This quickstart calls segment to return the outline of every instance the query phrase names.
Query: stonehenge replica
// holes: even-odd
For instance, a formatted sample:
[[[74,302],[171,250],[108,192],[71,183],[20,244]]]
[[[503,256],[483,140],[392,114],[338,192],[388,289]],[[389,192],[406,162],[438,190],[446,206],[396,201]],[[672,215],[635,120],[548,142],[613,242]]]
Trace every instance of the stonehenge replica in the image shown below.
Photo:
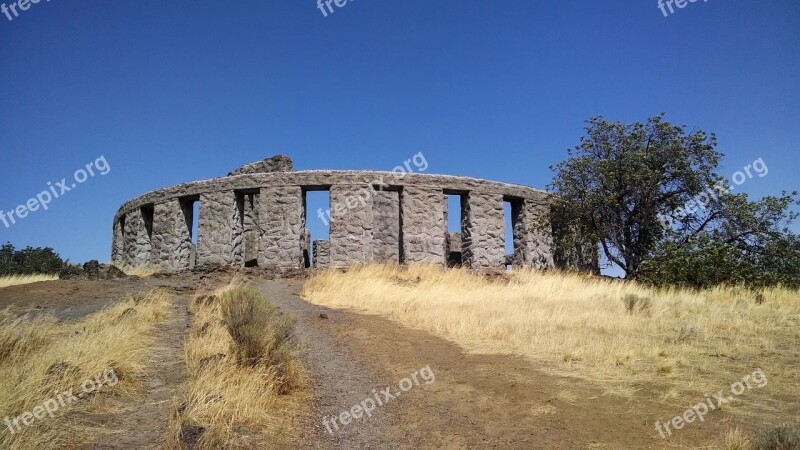
[[[550,209],[546,191],[525,186],[457,176],[369,171],[292,171],[292,161],[283,154],[235,169],[225,177],[181,184],[147,193],[122,205],[113,220],[112,264],[125,267],[155,267],[167,271],[178,271],[204,265],[292,269],[315,267],[344,267],[354,264],[375,263],[398,264],[418,263],[468,267],[472,269],[504,269],[508,266],[542,268],[556,267],[552,234],[539,232],[535,220]],[[310,191],[330,191],[330,240],[314,240],[306,228],[306,217],[316,217],[315,212],[306,213],[306,194]],[[514,254],[507,256],[504,201],[510,204]],[[461,214],[461,233],[448,233],[448,214]],[[461,196],[461,211],[448,211],[447,195]],[[199,217],[194,217],[195,202],[199,202]],[[192,231],[196,220],[197,236],[193,240]]]

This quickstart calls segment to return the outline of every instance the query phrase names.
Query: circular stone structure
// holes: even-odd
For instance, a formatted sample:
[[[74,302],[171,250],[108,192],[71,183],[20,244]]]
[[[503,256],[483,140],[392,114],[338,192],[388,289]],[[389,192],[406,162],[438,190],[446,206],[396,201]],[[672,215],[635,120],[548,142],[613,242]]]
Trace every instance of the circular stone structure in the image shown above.
[[[525,186],[457,176],[371,171],[291,171],[292,163],[286,156],[280,155],[234,170],[226,177],[180,184],[147,193],[123,204],[115,215],[113,225],[112,263],[126,267],[154,267],[169,271],[189,269],[197,265],[224,265],[295,269],[312,266],[319,267],[345,267],[352,264],[375,263],[461,264],[472,269],[502,269],[511,264],[516,267],[548,268],[554,266],[552,238],[538,231],[534,221],[549,209],[547,192]],[[319,216],[330,223],[330,239],[312,241],[306,226],[306,194],[310,191],[329,191],[331,209]],[[447,195],[461,196],[461,233],[448,233]],[[510,203],[514,252],[506,256],[504,202]],[[195,222],[198,232],[194,246],[192,233]],[[194,218],[195,202],[199,202],[199,217]]]

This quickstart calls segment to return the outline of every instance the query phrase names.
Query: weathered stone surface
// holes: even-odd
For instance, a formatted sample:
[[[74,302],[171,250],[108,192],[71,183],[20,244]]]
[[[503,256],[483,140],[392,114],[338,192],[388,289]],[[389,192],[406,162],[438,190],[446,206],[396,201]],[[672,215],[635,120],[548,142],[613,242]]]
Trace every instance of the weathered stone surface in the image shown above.
[[[233,176],[247,174],[262,173],[285,172],[291,172],[293,168],[293,161],[286,155],[279,154],[266,159],[245,165],[230,172],[227,176]]]
[[[124,243],[123,228],[125,220],[124,217],[114,221],[113,228],[112,249],[111,260],[113,264],[122,265],[124,264],[125,251],[124,250]]]
[[[151,257],[154,264],[163,270],[172,271],[190,268],[192,254],[195,250],[191,238],[192,210],[191,205],[184,205],[177,199],[156,204],[154,210],[152,249]]]
[[[505,264],[505,230],[503,197],[495,194],[487,194],[471,192],[462,201],[462,243],[463,251],[462,258],[463,264],[472,269],[488,269],[503,268]]]
[[[514,266],[521,267],[530,267],[538,269],[554,268],[552,235],[542,232],[541,226],[547,226],[541,221],[548,208],[547,202],[525,199],[512,202],[512,219],[514,242]]]
[[[254,259],[263,268],[298,269],[304,268],[310,238],[305,232],[304,190],[331,189],[331,240],[313,246],[312,252],[320,254],[316,264],[341,266],[355,263],[384,262],[445,264],[448,256],[456,251],[457,243],[447,241],[447,205],[445,192],[462,194],[464,236],[461,250],[468,250],[462,256],[473,268],[502,268],[505,261],[504,246],[505,239],[502,198],[516,199],[518,206],[512,209],[515,246],[514,262],[518,266],[551,267],[553,258],[553,245],[549,233],[536,233],[530,222],[539,214],[534,208],[547,207],[547,193],[529,187],[464,177],[409,173],[400,179],[387,172],[363,171],[316,171],[259,173],[255,167],[239,170],[240,175],[183,184],[151,192],[125,203],[115,215],[111,260],[124,262],[126,266],[147,266],[151,261],[162,267],[179,268],[185,265],[187,250],[190,268],[197,257],[198,264],[253,265]],[[184,200],[200,198],[200,256],[187,242],[186,230],[191,230],[191,206],[185,211]],[[374,191],[375,182],[388,177],[395,180],[388,191]],[[185,228],[180,225],[179,209],[185,218]]]
[[[326,240],[313,240],[313,261],[314,267],[321,268],[325,268],[330,266],[330,241]]]
[[[373,194],[373,216],[374,220],[373,239],[373,257],[375,262],[387,264],[399,264],[400,260],[400,193],[397,191],[382,191],[376,190]]]
[[[260,195],[257,193],[245,193],[236,195],[237,207],[235,214],[233,239],[234,264],[240,266],[246,266],[251,267],[257,265],[262,233],[259,225],[258,216]]]
[[[444,219],[446,207],[442,189],[430,188],[406,187],[403,191],[401,197],[401,212],[403,228],[402,236],[403,244],[403,263],[445,264],[445,234],[447,230],[447,225]]]
[[[311,234],[310,229],[304,228],[303,233],[301,239],[301,244],[303,263],[303,267],[307,268],[311,267],[311,256],[312,252],[311,245]]]
[[[126,215],[123,232],[123,246],[124,250],[123,265],[129,267],[145,267],[150,264],[151,244],[148,232],[142,212],[142,207],[135,209]]]
[[[373,197],[374,191],[371,186],[363,185],[333,185],[330,191],[331,216],[330,225],[330,267],[343,267],[357,263],[373,262]]]
[[[305,226],[305,220],[302,190],[300,186],[274,186],[262,189],[260,194],[258,220],[262,236],[258,262],[259,267],[272,267],[285,269],[303,268],[302,239]]]
[[[460,232],[448,232],[446,238],[446,245],[447,267],[459,267],[462,263],[462,240]]]
[[[230,265],[235,263],[234,245],[235,235],[239,230],[235,225],[237,220],[238,210],[236,203],[236,194],[232,191],[201,194],[200,198],[198,228],[197,251],[197,265]]]

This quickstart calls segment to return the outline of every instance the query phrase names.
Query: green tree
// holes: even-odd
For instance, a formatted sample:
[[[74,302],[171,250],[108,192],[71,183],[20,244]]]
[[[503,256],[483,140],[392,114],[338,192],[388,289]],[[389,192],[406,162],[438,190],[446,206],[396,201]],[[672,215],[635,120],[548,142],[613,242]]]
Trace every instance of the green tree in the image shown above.
[[[558,246],[571,248],[580,241],[597,243],[607,260],[623,269],[627,277],[645,279],[652,282],[703,286],[726,282],[764,283],[792,279],[791,266],[778,256],[789,243],[796,243],[797,237],[788,231],[788,224],[797,216],[789,210],[797,201],[797,192],[750,202],[746,194],[732,194],[725,180],[717,171],[722,154],[716,150],[716,137],[701,130],[687,132],[685,128],[665,121],[663,114],[651,118],[645,123],[622,124],[595,117],[587,121],[586,132],[579,145],[569,151],[569,158],[553,167],[554,179],[550,186],[555,196],[553,213],[560,218],[557,222],[570,224],[569,229],[557,232]],[[758,275],[765,270],[770,270],[769,275]]]
[[[67,266],[68,262],[64,261],[52,248],[28,247],[21,250],[16,250],[12,244],[7,243],[0,247],[0,275],[35,274],[39,273],[48,274],[57,273],[63,268]]]

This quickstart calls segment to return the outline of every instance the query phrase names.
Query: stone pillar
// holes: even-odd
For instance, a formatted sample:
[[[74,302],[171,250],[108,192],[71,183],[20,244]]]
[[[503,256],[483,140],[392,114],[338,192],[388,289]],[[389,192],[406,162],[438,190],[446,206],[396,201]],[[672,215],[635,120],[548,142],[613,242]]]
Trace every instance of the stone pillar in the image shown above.
[[[151,256],[153,263],[157,265],[162,269],[171,271],[189,269],[191,262],[191,258],[194,248],[191,238],[191,209],[187,218],[186,206],[181,204],[180,200],[174,199],[165,202],[156,204],[154,210],[152,250]]]
[[[305,225],[303,194],[300,186],[273,186],[261,189],[259,200],[259,209],[257,218],[262,235],[258,261],[259,267],[288,268],[303,268],[302,242]]]
[[[235,260],[234,249],[234,244],[238,231],[235,226],[238,212],[237,213],[236,197],[233,191],[202,193],[200,197],[197,244],[198,246],[197,265],[233,265]]]
[[[324,268],[329,267],[330,263],[330,241],[326,240],[313,240],[313,263],[314,267],[319,268]]]
[[[112,251],[111,256],[111,263],[118,266],[124,265],[124,254],[125,256],[124,245],[123,228],[125,219],[125,215],[121,215],[118,220],[115,221],[113,225]]]
[[[123,246],[124,250],[123,265],[127,267],[145,267],[150,264],[151,246],[150,238],[141,209],[137,208],[126,215],[123,233]]]
[[[233,264],[240,266],[249,265],[253,265],[257,262],[259,253],[260,242],[262,238],[257,218],[259,209],[259,195],[255,193],[236,194],[237,209],[235,213],[233,250],[234,256]]]
[[[550,229],[542,219],[546,219],[548,208],[547,202],[531,199],[521,199],[512,203],[512,220],[514,240],[514,266],[544,269],[554,267],[553,253],[554,249],[552,235],[539,227],[544,226]]]
[[[376,190],[373,194],[373,215],[374,219],[373,242],[373,254],[375,262],[387,264],[399,264],[400,260],[400,193],[397,191],[382,191]]]
[[[471,192],[462,199],[462,228],[463,264],[473,269],[501,269],[505,267],[505,238],[504,207],[502,195]]]
[[[330,263],[332,267],[345,267],[352,264],[373,262],[373,187],[366,185],[333,185],[330,191],[331,216],[330,223]]]
[[[401,262],[410,263],[436,264],[445,265],[445,235],[447,231],[447,224],[444,219],[447,204],[445,200],[441,189],[412,187],[405,187],[401,194],[402,240],[403,253]]]

